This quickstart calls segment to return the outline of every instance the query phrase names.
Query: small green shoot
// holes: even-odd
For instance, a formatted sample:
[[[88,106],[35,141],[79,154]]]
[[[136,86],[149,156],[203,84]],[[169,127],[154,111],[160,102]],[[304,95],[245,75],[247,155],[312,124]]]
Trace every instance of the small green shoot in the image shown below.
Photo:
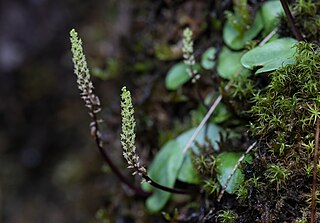
[[[238,217],[236,213],[231,210],[222,210],[224,211],[220,211],[219,215],[218,213],[218,218],[219,222],[226,223],[234,223],[237,218]]]
[[[267,173],[267,179],[268,177],[271,183],[276,183],[277,187],[278,191],[282,185],[285,184],[286,180],[287,180],[289,175],[289,171],[285,168],[281,166],[274,164],[272,164],[267,170],[266,175]]]

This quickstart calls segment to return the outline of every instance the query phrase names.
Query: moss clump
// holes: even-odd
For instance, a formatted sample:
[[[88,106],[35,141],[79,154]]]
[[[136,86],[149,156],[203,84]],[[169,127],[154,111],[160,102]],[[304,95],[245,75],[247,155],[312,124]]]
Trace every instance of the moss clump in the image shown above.
[[[237,218],[237,214],[232,211],[233,210],[222,210],[224,211],[220,211],[220,213],[218,215],[218,222],[227,223],[231,223],[235,222]]]
[[[319,93],[320,87],[320,51],[319,46],[310,43],[302,42],[296,45],[297,49],[297,53],[295,57],[296,63],[279,69],[274,72],[270,75],[271,82],[267,87],[256,94],[253,99],[255,103],[250,112],[256,120],[255,124],[251,124],[251,130],[255,135],[262,136],[266,136],[275,139],[286,147],[291,145],[298,139],[302,140],[312,138],[314,133],[314,125],[318,117],[320,117],[320,97]]]
[[[253,122],[250,127],[251,133],[260,139],[260,147],[251,167],[252,172],[246,175],[250,193],[247,198],[247,205],[252,207],[251,218],[256,212],[259,222],[294,222],[302,217],[302,213],[291,210],[301,210],[309,206],[310,203],[307,198],[311,191],[312,183],[310,171],[312,165],[314,142],[315,122],[320,116],[320,47],[315,44],[305,42],[301,42],[296,45],[297,51],[295,58],[295,64],[285,66],[277,70],[269,75],[270,81],[268,85],[256,93],[253,98],[253,105],[249,112],[252,116]],[[256,176],[259,177],[260,187],[250,187],[250,180]]]
[[[203,189],[209,196],[213,195],[218,196],[219,193],[221,189],[221,187],[219,183],[216,178],[216,154],[214,150],[209,150],[208,152],[202,151],[202,154],[199,156],[194,155],[193,164],[196,168],[198,173],[199,173],[202,180]]]
[[[256,91],[256,80],[251,79],[247,77],[238,77],[237,79],[232,82],[230,88],[226,91],[222,90],[223,97],[225,98],[225,103],[229,105],[229,106],[237,116],[244,118],[248,118],[248,114],[247,112],[250,108],[252,104],[250,100]]]

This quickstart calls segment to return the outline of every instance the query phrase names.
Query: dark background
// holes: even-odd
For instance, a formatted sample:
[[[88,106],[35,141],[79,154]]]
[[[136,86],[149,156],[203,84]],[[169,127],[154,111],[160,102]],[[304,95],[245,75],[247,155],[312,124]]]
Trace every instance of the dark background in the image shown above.
[[[137,103],[138,134],[143,135],[138,142],[142,158],[154,156],[159,146],[158,137],[158,129],[169,130],[173,126],[172,115],[181,117],[187,113],[168,104],[177,97],[172,93],[168,96],[163,82],[166,72],[174,62],[163,62],[154,57],[153,47],[156,42],[174,44],[181,40],[181,34],[184,27],[191,26],[196,36],[202,35],[203,44],[198,44],[206,49],[212,42],[209,29],[203,32],[214,1],[188,1],[106,0],[84,1],[78,0],[1,0],[0,5],[0,189],[0,223],[53,223],[96,222],[95,213],[100,208],[106,208],[110,222],[157,222],[159,218],[150,217],[145,211],[143,201],[133,200],[129,191],[120,184],[103,162],[89,133],[90,119],[79,96],[70,53],[69,31],[73,28],[77,30],[84,43],[84,48],[92,73],[107,73],[106,80],[93,78],[96,92],[103,104],[101,115],[105,121],[103,135],[108,152],[122,171],[126,171],[121,152],[119,140],[120,113],[119,104],[120,87],[127,85],[132,89]],[[224,11],[219,9],[216,13],[220,14]],[[153,106],[145,105],[151,101]],[[146,164],[151,160],[144,160]]]
[[[119,183],[111,174],[104,174],[101,170],[102,162],[89,134],[88,126],[89,120],[78,93],[71,60],[69,34],[70,28],[76,28],[83,39],[89,65],[99,64],[107,58],[118,58],[121,51],[120,40],[128,37],[132,14],[132,2],[125,0],[120,1],[112,0],[79,1],[73,0],[23,0],[19,1],[2,0],[0,4],[0,124],[0,222],[20,223],[27,222],[94,222],[94,215],[98,208],[102,206],[106,195],[112,193],[112,183],[115,182],[119,187]],[[98,81],[97,91],[102,95],[105,105],[113,103],[116,111],[121,80]],[[108,113],[108,109],[104,109],[104,114]]]

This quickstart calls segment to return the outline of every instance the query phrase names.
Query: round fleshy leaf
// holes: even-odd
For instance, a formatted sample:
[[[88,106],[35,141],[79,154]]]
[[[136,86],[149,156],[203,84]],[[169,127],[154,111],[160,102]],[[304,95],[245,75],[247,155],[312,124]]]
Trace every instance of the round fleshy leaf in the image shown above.
[[[211,140],[213,145],[215,149],[218,149],[218,143],[220,139],[220,135],[219,132],[224,132],[222,128],[217,125],[211,124],[209,124],[207,130],[207,137]],[[192,128],[179,135],[176,139],[182,149],[183,149],[193,134],[196,129],[197,128]],[[199,133],[195,139],[199,145],[207,145],[207,143],[205,139],[206,135],[206,131],[205,128],[202,128]],[[197,147],[194,143],[191,145],[191,149],[195,152],[197,152]]]
[[[263,4],[261,8],[261,13],[264,25],[264,29],[263,34],[266,35],[272,31],[276,27],[278,23],[278,19],[279,15],[284,13],[282,6],[280,1],[276,0],[271,0],[273,1],[268,1]]]
[[[211,118],[209,119],[210,121],[210,123],[219,124],[224,122],[228,120],[232,115],[228,110],[226,106],[221,102],[220,102],[213,113]],[[197,109],[192,111],[192,118],[194,123],[196,124],[200,124],[207,112],[207,109],[202,105],[200,105]]]
[[[183,182],[185,182],[191,184],[199,184],[201,181],[199,176],[197,172],[194,167],[192,162],[191,151],[188,151],[188,155],[187,153],[186,155],[183,162],[177,179],[178,179]]]
[[[239,75],[249,75],[249,71],[243,68],[240,62],[241,58],[242,57],[244,53],[242,52],[231,51],[228,47],[223,47],[219,55],[217,63],[217,71],[220,77],[224,78],[225,79],[232,80],[236,79]]]
[[[288,64],[294,64],[294,55],[296,51],[295,45],[297,42],[297,40],[290,38],[281,38],[268,43],[260,47],[257,47],[249,51],[242,56],[241,61],[242,65],[248,69],[252,69],[259,68],[256,72],[256,74],[275,70],[279,68]]]
[[[197,173],[192,164],[191,157],[191,151],[190,151],[184,155],[183,150],[185,145],[195,130],[195,128],[193,128],[179,135],[175,140],[171,140],[164,145],[160,150],[153,161],[148,169],[148,173],[151,178],[162,185],[169,187],[173,187],[177,178],[182,181],[189,183],[199,183],[199,176],[197,176]],[[164,206],[170,198],[170,193],[145,185],[142,187],[148,191],[152,190],[153,194],[146,200],[146,205],[149,211],[154,213],[160,211]],[[217,149],[217,143],[220,139],[219,132],[223,130],[215,125],[209,123],[207,135]],[[201,145],[207,144],[205,137],[205,130],[203,129],[196,138],[196,141]],[[197,147],[194,145],[192,145],[192,149],[196,152]]]
[[[208,145],[207,141],[205,139],[206,135],[208,138],[212,143],[215,149],[218,149],[218,143],[220,140],[220,133],[224,133],[223,129],[222,128],[218,126],[213,124],[209,124],[207,130],[207,135],[205,128],[202,129],[198,135],[195,140],[199,145],[203,146]],[[189,150],[186,154],[180,171],[178,177],[178,179],[184,182],[197,184],[198,182],[199,184],[199,177],[198,177],[191,160],[191,150]],[[179,135],[176,139],[180,146],[181,150],[183,150],[188,141],[193,134],[196,128],[193,128]],[[191,147],[192,150],[197,153],[198,147],[194,144],[192,144]]]
[[[180,148],[179,143],[175,140],[171,140],[164,145],[158,153],[152,163],[148,169],[148,173],[151,178],[158,183],[165,186],[169,187],[173,187],[175,183],[179,171],[183,161],[182,149]],[[150,212],[157,212],[161,210],[170,198],[171,194],[167,192],[152,187],[153,194],[147,199],[146,204],[147,207]]]
[[[201,61],[201,65],[204,69],[209,70],[213,69],[213,68],[215,64],[214,57],[215,57],[216,49],[213,47],[211,47],[207,49],[202,56]]]
[[[183,63],[177,63],[179,64],[175,64],[168,72],[165,81],[165,85],[168,90],[175,90],[190,80],[191,78],[187,71],[188,66]]]

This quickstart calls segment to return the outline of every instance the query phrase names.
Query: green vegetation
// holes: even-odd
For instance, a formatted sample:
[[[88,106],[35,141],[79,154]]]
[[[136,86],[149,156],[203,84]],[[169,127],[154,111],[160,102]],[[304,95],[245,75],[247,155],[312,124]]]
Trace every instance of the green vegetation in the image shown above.
[[[199,65],[195,56],[193,34],[190,28],[184,29],[183,34],[182,58],[169,69],[165,79],[165,88],[172,93],[179,94],[185,89],[196,89],[198,104],[194,106],[182,131],[171,131],[172,137],[163,143],[151,162],[147,171],[140,162],[135,143],[136,138],[134,112],[131,94],[124,86],[122,90],[121,101],[122,127],[121,141],[124,156],[130,167],[144,179],[143,188],[149,193],[146,199],[146,207],[151,214],[163,210],[175,193],[200,196],[208,206],[203,207],[207,214],[205,222],[293,222],[305,222],[312,214],[306,214],[306,208],[311,206],[311,189],[314,183],[311,179],[314,168],[319,169],[319,165],[315,167],[312,163],[316,141],[315,136],[315,126],[320,117],[320,49],[318,41],[320,26],[319,18],[320,4],[309,1],[300,0],[291,8],[299,28],[305,37],[305,41],[299,41],[291,35],[283,35],[288,31],[283,27],[286,22],[281,5],[278,1],[267,1],[255,10],[244,0],[235,0],[232,11],[225,11],[226,19],[223,29],[223,37],[224,45],[207,47],[201,54]],[[72,50],[74,54],[75,72],[78,77],[78,84],[81,91],[93,89],[81,46],[75,31],[71,31]],[[202,80],[210,70],[220,82],[219,89],[212,92],[198,90],[207,83]],[[177,211],[172,215],[164,213],[166,219],[173,222],[180,217]],[[220,103],[219,107],[213,107],[218,104],[223,97],[224,104]],[[213,114],[212,118],[206,119],[207,114]],[[319,187],[315,193],[319,195]],[[210,208],[215,209],[213,214]],[[196,207],[200,209],[201,203]]]
[[[234,223],[236,221],[237,217],[236,213],[235,213],[231,210],[223,210],[225,211],[221,211],[218,215],[218,219],[220,222],[227,223]]]

